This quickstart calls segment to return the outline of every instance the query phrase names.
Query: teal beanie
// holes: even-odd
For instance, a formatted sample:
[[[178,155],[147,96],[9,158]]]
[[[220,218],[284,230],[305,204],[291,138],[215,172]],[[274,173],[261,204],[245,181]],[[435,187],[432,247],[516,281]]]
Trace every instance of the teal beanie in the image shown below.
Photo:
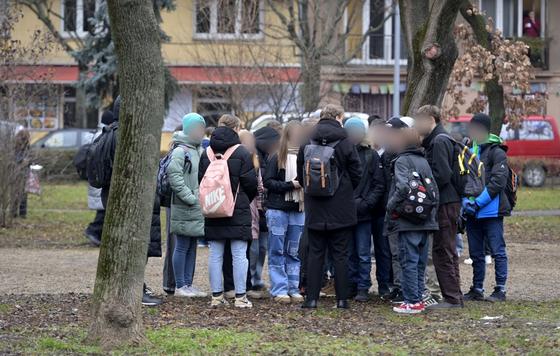
[[[189,113],[183,117],[183,130],[184,134],[188,135],[188,134],[195,124],[200,124],[204,127],[206,127],[206,123],[204,119],[200,114],[196,113]]]
[[[363,132],[364,134],[366,131],[366,127],[364,123],[360,118],[356,117],[350,117],[344,124],[344,128],[348,130],[359,130]]]

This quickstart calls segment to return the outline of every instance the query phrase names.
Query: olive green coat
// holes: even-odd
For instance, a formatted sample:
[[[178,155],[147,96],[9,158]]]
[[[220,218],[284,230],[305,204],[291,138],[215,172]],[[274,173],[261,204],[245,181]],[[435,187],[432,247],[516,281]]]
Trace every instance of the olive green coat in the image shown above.
[[[182,132],[176,132],[173,136],[173,142],[180,145],[173,150],[170,163],[167,169],[168,177],[173,192],[171,204],[171,221],[170,232],[181,235],[192,237],[199,237],[204,236],[204,218],[198,201],[199,192],[198,171],[199,163],[202,152],[200,145],[194,145],[190,143],[188,137]],[[190,159],[190,163],[185,165],[186,151]]]

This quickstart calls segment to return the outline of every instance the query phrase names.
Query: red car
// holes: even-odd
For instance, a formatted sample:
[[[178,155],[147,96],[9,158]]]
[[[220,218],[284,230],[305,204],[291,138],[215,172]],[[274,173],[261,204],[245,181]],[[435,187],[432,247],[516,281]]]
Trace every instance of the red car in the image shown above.
[[[551,116],[530,116],[525,118],[519,128],[513,129],[508,129],[507,125],[503,125],[500,135],[505,141],[508,148],[508,154],[510,166],[515,170],[522,175],[523,181],[526,185],[535,187],[544,185],[547,176],[554,176],[560,174],[560,136],[557,120]],[[464,137],[467,133],[467,124],[470,120],[472,116],[461,116],[448,122],[446,126],[449,132],[456,138]]]

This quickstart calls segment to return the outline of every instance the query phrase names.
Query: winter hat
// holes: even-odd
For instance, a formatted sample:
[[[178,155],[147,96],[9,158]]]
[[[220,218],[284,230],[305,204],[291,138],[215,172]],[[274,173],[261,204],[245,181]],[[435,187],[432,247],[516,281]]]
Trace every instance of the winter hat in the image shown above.
[[[107,110],[103,112],[101,119],[101,123],[108,126],[109,125],[111,125],[114,121],[115,123],[115,119],[112,111],[108,110]]]
[[[344,128],[348,130],[358,130],[365,134],[366,131],[366,127],[364,123],[360,118],[356,117],[350,117],[344,124]]]
[[[491,131],[491,120],[489,116],[483,113],[476,113],[472,118],[470,122],[472,124],[476,124],[482,126],[489,132]]]
[[[395,116],[388,120],[386,125],[391,128],[396,129],[410,128],[414,127],[414,119],[410,117],[406,116],[400,117]]]
[[[263,141],[270,142],[272,143],[280,140],[280,135],[277,130],[271,127],[266,126],[266,127],[261,128],[254,132],[255,139],[258,141]]]
[[[119,116],[121,103],[121,96],[119,95],[115,100],[113,104],[113,109],[112,111],[115,122],[119,120]]]
[[[204,127],[206,127],[206,123],[204,119],[200,114],[196,113],[189,113],[183,117],[182,124],[183,122],[183,132],[187,135],[190,131],[194,126],[194,125],[199,124],[203,126]]]

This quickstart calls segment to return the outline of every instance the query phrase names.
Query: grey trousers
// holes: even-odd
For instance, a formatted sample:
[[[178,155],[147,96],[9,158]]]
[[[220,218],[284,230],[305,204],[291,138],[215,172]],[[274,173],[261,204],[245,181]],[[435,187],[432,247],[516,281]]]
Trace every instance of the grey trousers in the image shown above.
[[[394,288],[401,288],[402,270],[399,257],[400,251],[398,233],[392,233],[388,235],[390,250],[392,257],[393,280],[393,284]]]
[[[442,295],[436,273],[435,268],[432,257],[433,234],[429,234],[428,261],[426,269],[426,273],[425,284],[426,289],[424,293],[427,294],[429,293],[437,299],[442,299]]]
[[[249,254],[249,269],[251,277],[252,289],[258,289],[264,287],[264,282],[262,279],[262,274],[264,266],[268,248],[268,232],[260,232],[258,240],[254,240],[251,242]]]

